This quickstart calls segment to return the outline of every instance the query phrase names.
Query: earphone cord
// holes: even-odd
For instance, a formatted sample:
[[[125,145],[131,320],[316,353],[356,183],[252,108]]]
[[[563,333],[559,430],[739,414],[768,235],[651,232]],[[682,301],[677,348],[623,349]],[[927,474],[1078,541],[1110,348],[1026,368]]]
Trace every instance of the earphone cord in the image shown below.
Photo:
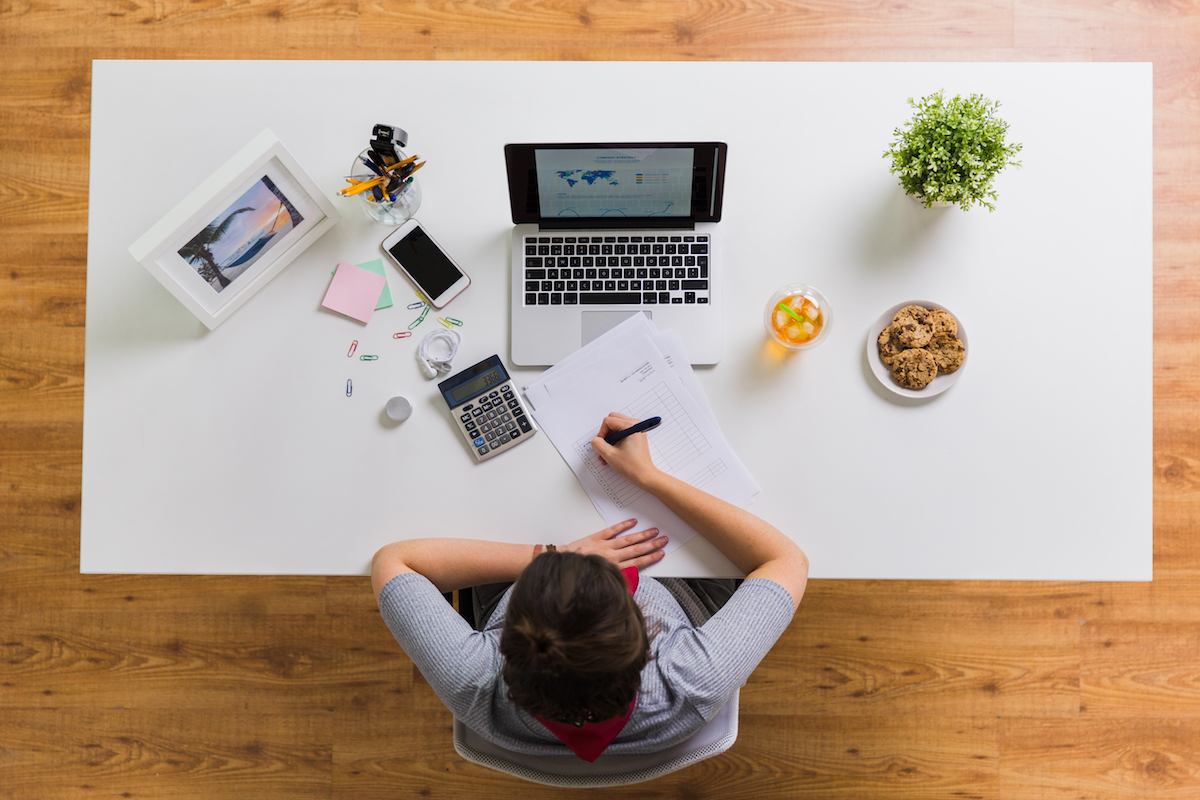
[[[451,363],[456,354],[461,338],[456,331],[448,330],[440,330],[429,333],[420,343],[417,353],[417,358],[421,362],[427,377],[433,378],[440,374],[448,373],[451,369]],[[449,352],[445,356],[435,357],[430,355],[430,347],[434,341],[443,340],[449,348]]]

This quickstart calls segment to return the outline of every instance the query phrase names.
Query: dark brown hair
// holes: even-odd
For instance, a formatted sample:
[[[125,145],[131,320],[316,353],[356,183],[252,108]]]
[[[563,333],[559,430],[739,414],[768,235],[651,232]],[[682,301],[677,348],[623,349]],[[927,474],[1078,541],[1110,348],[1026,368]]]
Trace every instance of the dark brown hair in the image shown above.
[[[502,675],[508,687],[508,698],[529,713],[556,721],[580,725],[585,721],[601,721],[625,714],[640,684],[640,672],[649,660],[650,650],[645,620],[618,568],[604,557],[566,552],[547,552],[536,557],[520,576],[512,590],[498,648],[504,660]]]

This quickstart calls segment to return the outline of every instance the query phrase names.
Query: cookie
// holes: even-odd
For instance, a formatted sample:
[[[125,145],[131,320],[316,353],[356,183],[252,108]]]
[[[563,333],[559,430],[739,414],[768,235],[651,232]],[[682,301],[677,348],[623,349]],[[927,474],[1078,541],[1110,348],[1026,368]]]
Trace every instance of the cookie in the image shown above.
[[[932,339],[932,331],[929,326],[920,321],[914,314],[907,313],[907,309],[918,308],[913,306],[909,306],[897,313],[892,324],[894,338],[906,348],[922,348]],[[920,309],[921,319],[925,319],[924,309]]]
[[[881,361],[886,365],[891,366],[895,358],[904,348],[894,337],[893,325],[889,325],[880,332],[878,339],[879,356]]]
[[[935,335],[926,349],[933,357],[939,371],[946,373],[955,372],[965,361],[965,347],[957,337],[943,333]]]
[[[893,321],[903,315],[913,317],[919,323],[924,324],[928,324],[927,316],[930,310],[924,307],[915,305],[910,305],[903,308],[894,316]]]
[[[919,348],[905,350],[897,355],[892,365],[893,376],[897,383],[906,388],[917,390],[924,388],[936,377],[938,369],[933,355],[927,350]]]
[[[943,309],[938,309],[928,309],[925,322],[930,328],[935,338],[940,334],[946,334],[952,336],[956,336],[958,331],[958,325],[953,315]]]

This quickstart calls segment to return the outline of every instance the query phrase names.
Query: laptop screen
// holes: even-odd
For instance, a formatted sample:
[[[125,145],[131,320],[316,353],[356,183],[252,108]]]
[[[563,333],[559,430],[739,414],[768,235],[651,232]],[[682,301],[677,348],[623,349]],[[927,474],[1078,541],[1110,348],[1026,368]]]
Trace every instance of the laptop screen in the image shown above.
[[[544,149],[534,149],[540,211],[542,217],[621,217],[690,216],[694,148]]]
[[[505,148],[513,222],[520,223],[534,222],[543,227],[599,227],[604,228],[677,226],[681,223],[718,221],[721,214],[726,145],[718,142],[608,144],[509,144]]]

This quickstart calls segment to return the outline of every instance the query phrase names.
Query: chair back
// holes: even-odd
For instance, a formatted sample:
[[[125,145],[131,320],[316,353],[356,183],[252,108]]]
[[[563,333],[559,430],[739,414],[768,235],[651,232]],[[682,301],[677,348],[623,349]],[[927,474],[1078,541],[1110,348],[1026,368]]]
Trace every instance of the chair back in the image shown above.
[[[585,762],[563,745],[563,755],[535,756],[512,752],[487,741],[456,719],[453,726],[455,749],[465,760],[536,783],[567,788],[594,788],[635,784],[665,775],[726,751],[737,740],[739,692],[735,693],[716,716],[685,741],[658,753],[645,755],[602,755],[593,763]]]

